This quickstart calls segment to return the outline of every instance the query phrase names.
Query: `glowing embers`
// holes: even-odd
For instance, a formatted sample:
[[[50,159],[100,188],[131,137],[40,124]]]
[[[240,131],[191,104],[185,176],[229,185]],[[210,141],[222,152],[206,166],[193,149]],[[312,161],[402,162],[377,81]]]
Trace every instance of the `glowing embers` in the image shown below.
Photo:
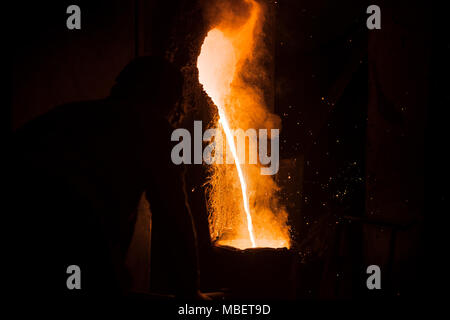
[[[225,19],[209,32],[204,41],[197,62],[199,73],[199,81],[217,108],[217,126],[224,133],[216,137],[216,143],[221,144],[225,142],[234,159],[234,165],[214,164],[210,166],[208,201],[209,218],[211,238],[218,244],[231,246],[242,249],[254,247],[289,247],[290,242],[286,211],[280,204],[277,194],[279,189],[272,175],[260,175],[261,164],[248,164],[240,158],[232,132],[236,129],[279,129],[280,122],[278,117],[270,113],[264,103],[263,93],[255,85],[256,81],[247,81],[252,75],[258,73],[258,81],[264,81],[264,69],[260,67],[257,51],[262,48],[260,39],[263,20],[263,10],[255,1],[246,1],[249,9],[246,20],[238,19],[239,24],[234,26],[236,19]],[[227,141],[217,141],[223,138]]]

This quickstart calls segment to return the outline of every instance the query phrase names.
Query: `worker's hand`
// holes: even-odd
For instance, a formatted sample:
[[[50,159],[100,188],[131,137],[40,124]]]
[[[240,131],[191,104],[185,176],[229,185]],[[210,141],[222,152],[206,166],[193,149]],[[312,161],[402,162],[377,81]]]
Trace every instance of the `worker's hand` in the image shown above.
[[[197,296],[196,300],[214,300],[206,294],[201,292],[201,291],[198,290],[197,292]]]
[[[224,298],[225,294],[224,292],[216,292],[204,293],[199,290],[195,290],[192,294],[188,295],[182,295],[178,296],[179,299],[196,300],[210,301],[213,300],[221,300]]]

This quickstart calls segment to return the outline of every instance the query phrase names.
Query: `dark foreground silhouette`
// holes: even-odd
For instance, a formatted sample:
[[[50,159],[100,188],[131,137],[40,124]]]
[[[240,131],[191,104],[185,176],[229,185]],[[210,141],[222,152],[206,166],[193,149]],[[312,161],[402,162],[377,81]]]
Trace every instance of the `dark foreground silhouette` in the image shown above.
[[[15,274],[15,288],[23,295],[48,295],[74,294],[97,296],[119,295],[126,291],[127,275],[123,267],[126,253],[132,236],[136,219],[136,210],[141,196],[144,191],[150,203],[154,227],[165,228],[168,234],[166,248],[176,256],[177,295],[191,297],[198,292],[198,275],[195,233],[183,186],[182,168],[173,164],[170,158],[171,145],[170,136],[173,129],[167,119],[167,115],[181,95],[182,78],[178,70],[164,60],[151,57],[139,58],[126,67],[119,76],[110,96],[102,100],[72,103],[58,107],[24,126],[13,136],[12,205],[12,216],[15,228],[14,253],[9,263]],[[69,265],[80,265],[82,276],[82,289],[69,291],[66,286],[67,275],[66,270]]]

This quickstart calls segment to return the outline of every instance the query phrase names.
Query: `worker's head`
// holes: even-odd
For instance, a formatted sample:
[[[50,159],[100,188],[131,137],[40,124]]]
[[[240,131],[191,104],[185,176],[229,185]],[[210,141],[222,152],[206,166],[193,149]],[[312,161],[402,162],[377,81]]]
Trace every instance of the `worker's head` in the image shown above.
[[[111,94],[112,98],[122,99],[132,101],[151,102],[152,108],[156,108],[165,113],[170,112],[174,105],[181,97],[183,78],[181,72],[171,63],[163,58],[155,56],[147,56],[145,57],[139,57],[130,62],[121,72],[117,78],[116,83],[112,89]]]

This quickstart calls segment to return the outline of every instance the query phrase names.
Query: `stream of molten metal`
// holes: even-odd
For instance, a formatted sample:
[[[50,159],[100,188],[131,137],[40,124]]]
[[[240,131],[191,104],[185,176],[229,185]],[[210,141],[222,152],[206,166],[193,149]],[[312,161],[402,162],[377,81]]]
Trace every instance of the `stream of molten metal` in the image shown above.
[[[240,143],[235,142],[236,130],[280,128],[281,122],[277,116],[271,113],[267,106],[260,85],[267,82],[265,60],[265,44],[262,37],[262,27],[265,20],[265,9],[257,0],[242,0],[231,10],[227,4],[220,8],[220,18],[215,18],[214,26],[206,35],[197,60],[198,79],[204,90],[217,108],[217,124],[221,129],[214,138],[215,145],[214,150],[218,160],[223,159],[223,148],[226,147],[226,157],[230,156],[233,166],[221,166],[219,161],[211,165],[209,178],[208,203],[210,233],[216,244],[230,246],[241,249],[261,247],[281,248],[290,246],[289,226],[287,224],[288,215],[280,200],[278,193],[280,189],[274,177],[260,174],[261,164],[246,163],[246,149],[250,150],[250,139],[248,147],[240,148]]]
[[[229,126],[227,119],[223,110],[218,106],[219,118],[219,122],[222,126],[224,130],[228,144],[230,147],[234,160],[238,174],[240,182],[245,213],[246,213],[247,227],[249,233],[249,237],[253,248],[255,248],[256,244],[253,230],[253,226],[248,199],[246,182],[243,173],[239,160],[235,143],[234,138]]]
[[[230,86],[234,76],[236,60],[232,43],[228,40],[220,30],[216,29],[212,29],[205,40],[197,62],[199,73],[199,82],[203,85],[204,89],[217,107],[219,116],[219,122],[224,130],[227,142],[233,157],[239,178],[242,195],[244,210],[246,215],[247,227],[252,247],[256,247],[254,232],[248,197],[247,186],[242,168],[239,159],[233,135],[224,110],[226,99],[230,91]]]

